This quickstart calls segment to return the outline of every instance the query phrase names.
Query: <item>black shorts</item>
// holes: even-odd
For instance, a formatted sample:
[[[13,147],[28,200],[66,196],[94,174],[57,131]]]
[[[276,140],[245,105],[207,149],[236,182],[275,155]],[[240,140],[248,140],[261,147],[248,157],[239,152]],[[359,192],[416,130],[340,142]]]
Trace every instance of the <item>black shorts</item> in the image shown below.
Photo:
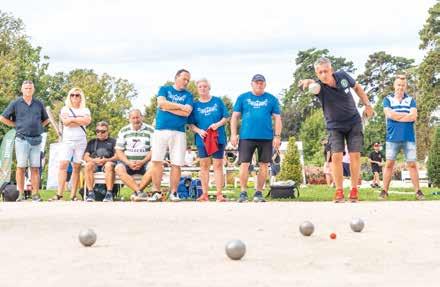
[[[375,173],[375,172],[382,173],[382,167],[378,165],[374,165],[370,166],[372,167],[372,172]]]
[[[272,140],[259,140],[243,139],[239,141],[239,148],[238,146],[239,154],[239,163],[249,163],[252,161],[252,157],[256,149],[257,150],[258,156],[258,162],[264,163],[268,163],[271,161],[272,153]]]
[[[329,130],[329,140],[331,147],[332,153],[344,152],[345,148],[345,142],[349,152],[360,152],[362,148],[363,142],[363,137],[362,124],[359,123],[347,128],[341,129],[335,129]]]
[[[117,165],[121,165],[124,166],[126,170],[128,175],[144,175],[146,172],[146,165],[144,165],[141,169],[137,170],[134,170],[127,166],[124,162],[120,161],[118,161]]]

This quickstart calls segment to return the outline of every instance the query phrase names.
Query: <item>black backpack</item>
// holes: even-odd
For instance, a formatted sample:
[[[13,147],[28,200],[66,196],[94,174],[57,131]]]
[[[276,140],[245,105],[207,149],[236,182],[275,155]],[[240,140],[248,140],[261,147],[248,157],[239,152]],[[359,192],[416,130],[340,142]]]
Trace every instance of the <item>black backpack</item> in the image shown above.
[[[2,184],[2,185],[0,188],[0,193],[2,197],[3,201],[10,202],[15,202],[19,196],[19,192],[16,185],[6,182]]]

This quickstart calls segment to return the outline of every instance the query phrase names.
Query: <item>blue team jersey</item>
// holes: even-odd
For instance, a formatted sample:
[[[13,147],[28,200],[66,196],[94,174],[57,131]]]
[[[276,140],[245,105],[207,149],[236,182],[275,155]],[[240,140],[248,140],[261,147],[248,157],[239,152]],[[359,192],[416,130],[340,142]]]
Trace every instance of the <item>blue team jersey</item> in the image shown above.
[[[188,122],[197,126],[197,127],[206,131],[210,125],[219,121],[223,118],[229,118],[229,113],[225,105],[222,100],[218,97],[211,97],[210,101],[204,102],[196,101],[193,106],[193,110],[191,114]],[[226,144],[226,137],[225,126],[222,126],[217,129],[218,133],[218,144]],[[203,140],[198,134],[195,134],[195,142],[197,146],[204,146]]]
[[[242,117],[240,132],[240,139],[257,139],[272,140],[273,138],[272,115],[280,115],[280,107],[278,99],[272,95],[266,92],[259,96],[254,95],[252,92],[248,92],[239,96],[236,101],[234,107],[234,112],[240,112]]]
[[[155,129],[160,130],[173,130],[178,131],[185,132],[185,125],[187,122],[187,117],[175,115],[167,111],[163,111],[158,106],[156,116],[156,124]],[[185,105],[193,105],[193,96],[189,91],[185,90],[177,90],[172,86],[162,86],[159,90],[157,97],[165,97],[167,101],[168,101]]]
[[[387,118],[386,124],[387,128],[386,133],[386,141],[391,142],[415,142],[414,122],[400,122]],[[393,111],[403,113],[410,113],[411,108],[416,108],[416,103],[414,99],[409,95],[405,94],[401,102],[395,99],[394,94],[391,94],[384,98],[383,103],[383,107],[391,109]]]

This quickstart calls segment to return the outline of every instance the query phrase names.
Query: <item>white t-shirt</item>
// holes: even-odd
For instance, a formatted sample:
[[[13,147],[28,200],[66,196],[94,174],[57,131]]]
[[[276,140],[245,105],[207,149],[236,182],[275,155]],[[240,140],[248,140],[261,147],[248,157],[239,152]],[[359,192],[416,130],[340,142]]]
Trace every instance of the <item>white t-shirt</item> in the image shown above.
[[[70,127],[63,125],[63,141],[67,141],[72,140],[76,141],[79,140],[86,139],[86,134],[84,130],[80,127]],[[90,118],[90,110],[87,108],[81,108],[77,109],[72,107],[70,109],[66,106],[62,108],[60,113],[60,117],[77,118],[89,116]],[[83,126],[84,128],[85,130],[85,126]]]

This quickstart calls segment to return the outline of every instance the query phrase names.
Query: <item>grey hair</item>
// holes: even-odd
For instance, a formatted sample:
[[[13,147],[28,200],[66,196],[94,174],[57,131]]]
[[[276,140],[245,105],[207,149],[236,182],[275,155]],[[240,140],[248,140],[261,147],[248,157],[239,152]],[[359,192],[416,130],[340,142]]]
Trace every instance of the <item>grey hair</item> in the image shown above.
[[[143,115],[143,114],[141,110],[137,108],[133,108],[129,110],[128,117],[130,117],[133,112],[138,112],[142,117]]]
[[[209,81],[205,78],[202,78],[196,81],[196,85],[198,85],[198,84],[203,82],[207,84],[210,89],[211,89],[211,85]]]
[[[22,86],[25,85],[29,84],[30,85],[34,85],[33,81],[31,80],[25,80],[22,82]]]
[[[100,121],[95,125],[98,126],[104,126],[108,128],[109,124],[105,121]]]
[[[319,66],[322,65],[330,65],[331,67],[331,63],[330,59],[329,59],[325,57],[321,57],[317,59],[314,63],[314,67],[315,69]]]

